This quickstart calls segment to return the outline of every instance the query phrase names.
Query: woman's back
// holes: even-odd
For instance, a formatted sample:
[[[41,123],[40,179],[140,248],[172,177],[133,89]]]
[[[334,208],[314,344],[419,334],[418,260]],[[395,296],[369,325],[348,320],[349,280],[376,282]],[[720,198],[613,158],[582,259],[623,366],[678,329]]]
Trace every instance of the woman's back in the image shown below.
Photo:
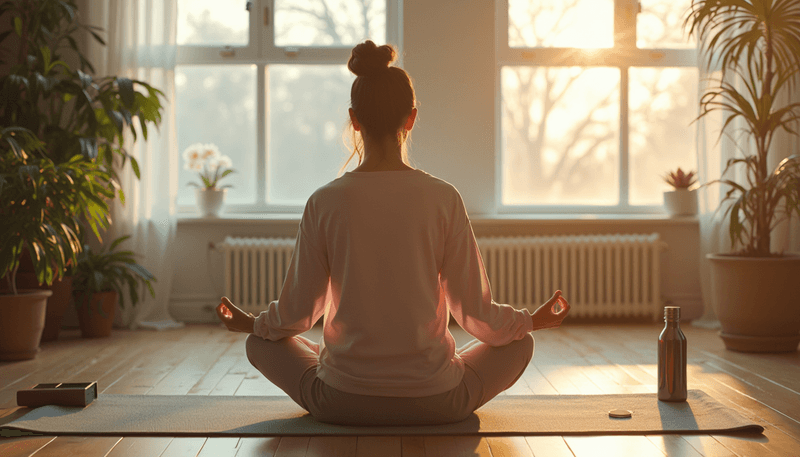
[[[328,261],[333,298],[324,326],[324,343],[320,352],[320,379],[344,391],[361,392],[368,387],[384,386],[375,395],[405,396],[413,392],[438,393],[453,387],[460,379],[463,369],[452,362],[455,346],[447,327],[449,315],[446,305],[440,298],[439,272],[442,267],[447,236],[464,228],[468,221],[460,210],[460,196],[453,186],[420,170],[404,171],[350,172],[321,188],[309,199],[303,219],[303,233]]]

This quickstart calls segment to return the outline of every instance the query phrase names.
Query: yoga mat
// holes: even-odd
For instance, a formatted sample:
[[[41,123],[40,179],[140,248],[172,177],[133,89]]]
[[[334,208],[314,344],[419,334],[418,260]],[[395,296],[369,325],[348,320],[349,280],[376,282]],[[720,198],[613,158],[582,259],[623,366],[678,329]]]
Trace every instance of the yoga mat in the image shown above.
[[[659,402],[654,394],[530,396],[499,396],[487,403],[466,420],[458,423],[434,426],[337,426],[318,422],[287,397],[101,395],[85,408],[49,406],[40,407],[1,427],[50,435],[177,436],[262,436],[369,435],[533,435],[705,433],[712,434],[735,432],[762,433],[763,427],[746,419],[699,390],[690,390],[687,402],[679,403]],[[608,412],[617,409],[632,410],[632,417],[625,419],[609,419]]]

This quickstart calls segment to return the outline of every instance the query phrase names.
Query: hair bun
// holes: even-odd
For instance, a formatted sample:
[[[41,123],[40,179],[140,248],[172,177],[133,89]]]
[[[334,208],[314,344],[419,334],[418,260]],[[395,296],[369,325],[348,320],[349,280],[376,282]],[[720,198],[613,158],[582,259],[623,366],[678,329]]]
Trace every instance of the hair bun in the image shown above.
[[[347,65],[351,72],[358,76],[362,76],[372,74],[388,68],[396,60],[396,50],[390,45],[377,46],[374,42],[368,40],[363,43],[356,45],[353,49]]]

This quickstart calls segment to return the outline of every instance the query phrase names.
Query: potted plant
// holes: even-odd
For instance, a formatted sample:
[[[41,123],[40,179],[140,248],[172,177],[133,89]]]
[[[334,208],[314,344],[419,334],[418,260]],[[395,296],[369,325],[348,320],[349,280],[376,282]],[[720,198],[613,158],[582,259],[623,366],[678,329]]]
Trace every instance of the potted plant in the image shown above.
[[[680,167],[674,172],[670,172],[664,176],[665,182],[671,186],[674,190],[664,192],[664,207],[671,216],[692,215],[697,214],[697,197],[695,189],[689,190],[697,181],[695,174],[692,170],[686,173]]]
[[[42,153],[56,165],[66,163],[76,156],[82,156],[85,160],[101,163],[112,179],[95,181],[96,195],[113,200],[119,191],[117,171],[129,162],[135,174],[139,178],[139,166],[135,158],[126,152],[123,133],[129,130],[135,142],[137,137],[136,124],[146,140],[148,125],[159,125],[162,93],[144,82],[113,76],[93,78],[94,68],[77,45],[85,34],[103,45],[100,28],[82,24],[79,20],[79,13],[73,0],[12,0],[0,3],[0,21],[6,23],[6,31],[0,34],[0,69],[0,125],[21,127],[33,133],[42,143]],[[71,279],[68,270],[51,282],[44,283],[27,260],[28,254],[23,244],[21,263],[15,282],[24,287],[48,288],[54,292],[48,303],[44,340],[57,338],[60,322],[71,296]],[[79,68],[72,68],[63,56],[64,52],[72,54]],[[124,194],[119,190],[120,199],[124,204]]]
[[[728,161],[721,178],[712,182],[726,186],[725,196],[718,210],[724,208],[733,254],[708,254],[712,268],[712,290],[715,297],[715,310],[722,327],[720,334],[728,349],[752,352],[796,351],[800,337],[800,307],[796,287],[800,272],[800,255],[771,251],[771,233],[778,224],[800,213],[800,157],[793,155],[783,159],[773,170],[767,165],[776,132],[780,130],[797,137],[796,122],[800,117],[800,102],[784,102],[800,73],[800,3],[795,0],[694,0],[684,24],[699,38],[707,65],[719,71],[722,75],[701,97],[701,116],[720,110],[725,116],[721,136],[733,128],[735,120],[742,121],[740,144],[753,143],[754,151]],[[733,167],[743,168],[747,180],[740,182],[724,178]]]
[[[37,352],[44,325],[46,300],[53,292],[17,288],[16,277],[24,247],[35,271],[38,283],[51,284],[65,273],[70,263],[76,264],[81,247],[79,240],[85,220],[95,233],[109,224],[109,206],[103,198],[112,196],[105,185],[113,177],[98,164],[79,155],[62,164],[56,164],[42,153],[43,143],[29,130],[19,127],[0,127],[0,243],[0,278],[5,278],[8,292],[0,293],[0,360],[16,360],[34,358]]]
[[[117,247],[131,236],[127,235],[114,240],[108,249],[102,248],[98,251],[93,250],[87,243],[83,247],[83,251],[78,258],[73,284],[76,305],[81,333],[84,338],[106,337],[110,336],[117,302],[123,304],[125,300],[119,301],[124,295],[126,285],[129,299],[133,307],[137,304],[140,296],[138,289],[140,285],[147,288],[151,296],[156,297],[151,283],[157,279],[145,268],[136,263],[133,252],[128,250],[116,251]]]
[[[192,182],[187,184],[196,187],[196,200],[200,214],[204,217],[217,217],[222,207],[226,190],[232,185],[218,186],[219,181],[234,172],[230,157],[222,155],[215,144],[196,143],[186,148],[183,153],[184,163],[184,169],[198,172],[202,182],[202,186]]]

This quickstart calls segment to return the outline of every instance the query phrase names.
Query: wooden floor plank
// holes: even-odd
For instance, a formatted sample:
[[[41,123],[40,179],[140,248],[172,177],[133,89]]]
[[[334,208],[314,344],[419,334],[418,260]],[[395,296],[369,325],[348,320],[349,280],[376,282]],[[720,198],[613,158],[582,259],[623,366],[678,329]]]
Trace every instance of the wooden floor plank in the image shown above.
[[[568,436],[564,438],[573,453],[577,457],[611,457],[626,456],[649,457],[662,457],[666,455],[653,443],[644,436]]]
[[[405,436],[401,438],[401,453],[403,457],[426,457],[424,438],[421,436]]]
[[[272,457],[277,449],[280,438],[276,437],[255,438],[251,437],[242,437],[239,442],[236,457]]]
[[[274,455],[276,457],[292,457],[305,456],[309,445],[309,437],[281,437]]]
[[[172,437],[126,437],[121,440],[110,452],[107,457],[133,457],[156,456],[160,456],[169,445],[173,439]]]
[[[402,447],[401,438],[397,436],[390,437],[378,436],[358,436],[355,456],[360,457],[382,456],[387,457],[402,457]]]
[[[425,436],[424,439],[426,457],[471,457],[475,456],[486,457],[491,457],[491,451],[488,442],[485,438],[477,436]]]
[[[77,457],[106,456],[122,438],[120,437],[90,437],[68,436],[66,437],[58,437],[50,442],[45,446],[34,454],[37,457]]]
[[[313,457],[349,457],[356,455],[357,443],[357,437],[353,436],[315,436],[310,438],[306,454],[306,456]]]
[[[703,454],[699,453],[682,435],[648,435],[647,438],[663,452],[668,456],[673,457],[703,457]]]
[[[164,451],[159,457],[196,457],[205,443],[206,438],[194,437],[177,437],[172,440]],[[88,457],[95,457],[93,456],[85,456]]]
[[[562,436],[526,436],[525,438],[535,457],[573,457],[574,455]]]
[[[718,441],[713,437],[708,435],[684,435],[683,438],[698,452],[705,457],[745,457],[743,456],[738,456]]]
[[[56,438],[54,437],[37,437],[25,436],[27,437],[0,438],[0,456],[7,457],[27,457],[31,455],[48,444]]]
[[[493,457],[533,457],[534,455],[525,438],[521,436],[514,436],[510,437],[487,437],[486,439]]]
[[[234,457],[238,451],[239,437],[214,437],[206,440],[197,457]]]

